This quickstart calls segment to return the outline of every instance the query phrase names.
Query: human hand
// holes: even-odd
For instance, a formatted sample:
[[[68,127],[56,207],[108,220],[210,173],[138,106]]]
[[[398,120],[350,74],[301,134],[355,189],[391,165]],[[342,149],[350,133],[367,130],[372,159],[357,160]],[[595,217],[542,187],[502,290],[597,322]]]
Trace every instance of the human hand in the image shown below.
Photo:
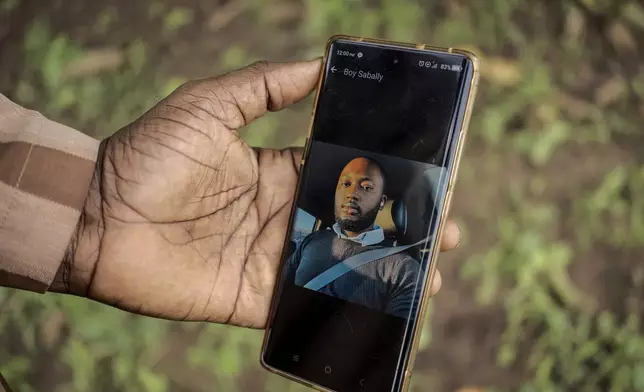
[[[219,77],[186,83],[130,125],[103,141],[87,201],[74,239],[61,269],[62,282],[58,281],[51,289],[83,296],[129,311],[161,318],[218,322],[250,327],[263,327],[266,321],[297,181],[301,149],[253,149],[239,137],[237,130],[269,111],[279,110],[306,97],[315,87],[321,65],[319,60],[308,62],[276,64],[259,63]],[[457,246],[460,235],[457,225],[450,221],[443,232],[441,248],[447,250]],[[437,292],[441,281],[438,273],[431,292]]]

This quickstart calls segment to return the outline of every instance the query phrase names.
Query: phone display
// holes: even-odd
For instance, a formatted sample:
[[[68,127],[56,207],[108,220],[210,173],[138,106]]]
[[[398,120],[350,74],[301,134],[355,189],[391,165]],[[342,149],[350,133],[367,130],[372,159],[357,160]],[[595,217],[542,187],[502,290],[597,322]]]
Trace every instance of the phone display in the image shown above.
[[[466,53],[340,37],[330,41],[315,106],[312,128],[303,160],[298,188],[282,257],[282,263],[262,353],[262,364],[269,369],[314,387],[335,391],[401,391],[406,386],[419,326],[434,266],[439,228],[443,222],[476,83],[475,57]]]

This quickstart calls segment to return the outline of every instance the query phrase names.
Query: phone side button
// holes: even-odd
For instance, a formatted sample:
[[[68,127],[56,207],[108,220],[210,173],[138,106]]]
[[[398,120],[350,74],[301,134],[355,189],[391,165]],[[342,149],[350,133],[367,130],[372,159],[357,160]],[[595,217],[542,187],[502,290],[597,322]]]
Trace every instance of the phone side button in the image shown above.
[[[305,140],[302,156],[300,163],[300,167],[303,167],[304,165],[305,160],[308,153],[309,148],[311,147],[309,145],[310,141],[308,136]]]

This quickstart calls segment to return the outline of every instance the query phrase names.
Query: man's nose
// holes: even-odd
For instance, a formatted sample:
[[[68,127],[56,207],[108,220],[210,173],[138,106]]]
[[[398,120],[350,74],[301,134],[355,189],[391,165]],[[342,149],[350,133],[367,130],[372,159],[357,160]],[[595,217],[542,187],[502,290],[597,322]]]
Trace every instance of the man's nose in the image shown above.
[[[351,189],[346,195],[346,200],[349,201],[358,201],[359,199],[359,197],[355,191],[355,189]]]

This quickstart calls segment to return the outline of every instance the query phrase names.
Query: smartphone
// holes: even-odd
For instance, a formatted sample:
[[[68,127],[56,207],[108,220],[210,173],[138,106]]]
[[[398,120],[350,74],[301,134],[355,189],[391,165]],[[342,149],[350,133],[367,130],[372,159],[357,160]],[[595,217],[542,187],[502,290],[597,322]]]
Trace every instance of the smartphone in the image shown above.
[[[261,355],[261,363],[268,370],[322,391],[403,391],[407,389],[436,263],[441,232],[447,214],[478,81],[478,59],[468,51],[336,35],[328,41],[295,197]]]

